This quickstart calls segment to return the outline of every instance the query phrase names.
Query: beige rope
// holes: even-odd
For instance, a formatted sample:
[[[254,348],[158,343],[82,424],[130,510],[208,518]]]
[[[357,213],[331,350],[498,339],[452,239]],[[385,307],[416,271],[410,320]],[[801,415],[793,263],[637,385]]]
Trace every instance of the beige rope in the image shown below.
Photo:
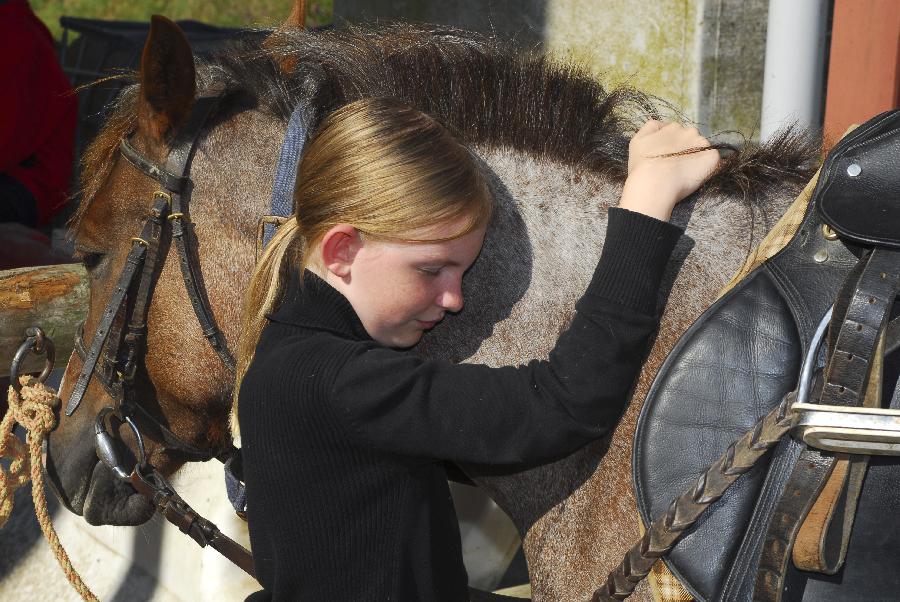
[[[8,390],[8,410],[0,425],[0,458],[10,458],[11,462],[8,472],[0,465],[0,527],[4,526],[13,509],[13,496],[15,491],[30,480],[32,481],[32,496],[38,521],[42,531],[68,580],[85,601],[98,602],[97,598],[85,584],[71,563],[51,523],[46,501],[42,472],[41,449],[44,438],[57,425],[54,410],[61,403],[54,391],[33,377],[23,376],[18,379],[22,386],[21,394],[17,394],[11,385]],[[21,424],[26,430],[26,440],[24,444],[12,431],[16,423]]]

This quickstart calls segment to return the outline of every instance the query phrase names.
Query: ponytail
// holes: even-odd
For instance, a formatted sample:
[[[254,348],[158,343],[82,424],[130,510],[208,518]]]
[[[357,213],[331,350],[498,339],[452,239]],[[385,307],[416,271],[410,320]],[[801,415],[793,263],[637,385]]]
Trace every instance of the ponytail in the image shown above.
[[[304,252],[296,216],[292,216],[279,226],[263,253],[256,266],[244,298],[241,316],[241,325],[230,426],[233,438],[239,437],[238,413],[238,399],[241,384],[249,366],[252,362],[261,333],[267,321],[265,316],[273,310],[280,299],[287,274],[292,267],[297,265]]]
[[[280,226],[259,260],[244,298],[231,419],[231,432],[238,437],[237,407],[241,384],[251,362],[268,314],[275,309],[281,299],[283,286],[292,270],[303,271],[312,258],[313,250],[331,228],[339,224],[348,224],[372,239],[405,242],[423,242],[411,236],[440,222],[457,225],[464,218],[464,225],[444,238],[433,238],[429,241],[449,240],[463,235],[488,222],[492,212],[492,200],[489,188],[470,151],[433,118],[392,98],[369,98],[355,101],[341,107],[326,116],[305,148],[298,164],[292,217]]]

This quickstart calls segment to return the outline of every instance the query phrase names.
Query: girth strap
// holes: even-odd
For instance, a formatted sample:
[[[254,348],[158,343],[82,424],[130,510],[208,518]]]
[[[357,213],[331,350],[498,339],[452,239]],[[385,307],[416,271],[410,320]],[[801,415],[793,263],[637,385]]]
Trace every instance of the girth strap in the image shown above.
[[[832,322],[833,344],[830,351],[820,403],[828,405],[857,406],[863,402],[872,375],[875,353],[884,350],[877,344],[884,333],[888,315],[900,287],[900,252],[877,247],[869,254],[865,267],[852,288],[843,287],[842,298],[851,293],[844,312],[836,312]],[[836,455],[806,447],[797,461],[770,520],[759,563],[753,600],[776,601],[780,600],[795,539],[800,528],[835,467]],[[841,549],[820,556],[816,561],[826,571],[833,573],[841,567],[852,521],[852,514],[862,481],[861,471],[864,467],[856,466],[843,477],[843,485],[852,484],[856,489],[837,494],[847,511],[846,515],[829,515],[831,526],[844,532],[837,536]]]

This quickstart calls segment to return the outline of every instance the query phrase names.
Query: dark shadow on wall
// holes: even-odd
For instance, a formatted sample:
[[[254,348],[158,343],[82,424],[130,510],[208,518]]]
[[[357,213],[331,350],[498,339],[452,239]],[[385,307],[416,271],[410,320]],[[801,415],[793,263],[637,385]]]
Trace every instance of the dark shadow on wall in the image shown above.
[[[341,22],[360,23],[401,20],[411,22],[433,23],[452,26],[514,41],[520,48],[540,51],[543,47],[547,0],[445,0],[441,2],[430,0],[335,0],[334,5],[335,24],[339,27]]]

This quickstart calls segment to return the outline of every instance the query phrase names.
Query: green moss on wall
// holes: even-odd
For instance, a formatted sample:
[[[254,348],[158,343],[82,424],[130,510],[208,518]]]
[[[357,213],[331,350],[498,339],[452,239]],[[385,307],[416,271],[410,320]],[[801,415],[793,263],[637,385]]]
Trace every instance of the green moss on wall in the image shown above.
[[[694,59],[700,21],[699,10],[703,0],[660,0],[653,2],[637,2],[630,0],[555,0],[547,5],[546,48],[555,55],[574,59],[610,85],[627,84],[664,98],[681,108],[690,117],[695,118],[697,113],[697,63]]]

